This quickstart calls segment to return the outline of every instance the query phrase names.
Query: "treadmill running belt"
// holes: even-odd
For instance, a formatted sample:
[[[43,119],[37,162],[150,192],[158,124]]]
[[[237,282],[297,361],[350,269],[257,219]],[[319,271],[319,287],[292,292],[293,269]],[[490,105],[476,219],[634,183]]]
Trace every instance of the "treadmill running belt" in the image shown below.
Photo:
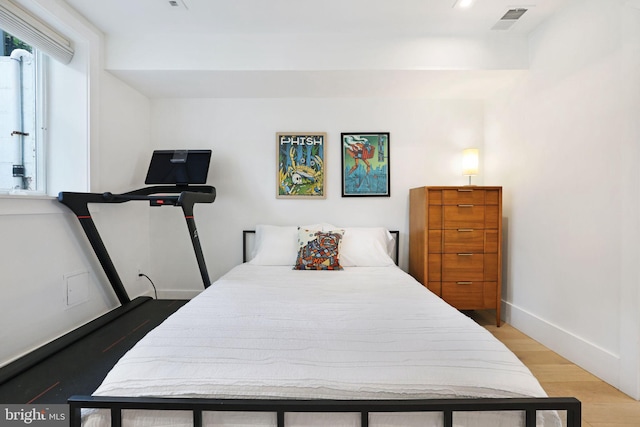
[[[138,341],[188,301],[178,300],[149,300],[47,358],[36,365],[0,384],[0,402],[7,404],[64,404],[71,395],[90,395],[101,383],[106,375],[119,359]]]

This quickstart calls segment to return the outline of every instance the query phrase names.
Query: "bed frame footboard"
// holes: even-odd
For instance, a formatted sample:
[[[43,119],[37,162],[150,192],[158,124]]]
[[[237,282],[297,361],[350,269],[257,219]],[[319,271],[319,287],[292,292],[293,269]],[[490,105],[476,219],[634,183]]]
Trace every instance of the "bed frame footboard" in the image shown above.
[[[519,411],[524,413],[525,427],[536,427],[536,412],[549,410],[566,411],[567,427],[581,427],[581,402],[574,398],[507,398],[501,399],[489,398],[465,399],[390,400],[279,400],[219,399],[165,398],[141,398],[78,396],[72,396],[68,401],[71,413],[71,427],[81,427],[81,410],[85,408],[98,408],[111,410],[111,427],[122,427],[122,410],[176,410],[193,412],[193,427],[202,427],[203,412],[215,411],[264,412],[276,412],[278,427],[285,427],[285,412],[300,412],[361,413],[361,427],[369,427],[369,413],[382,412],[442,412],[444,417],[443,427],[453,427],[453,413],[469,411],[481,412],[494,411]]]

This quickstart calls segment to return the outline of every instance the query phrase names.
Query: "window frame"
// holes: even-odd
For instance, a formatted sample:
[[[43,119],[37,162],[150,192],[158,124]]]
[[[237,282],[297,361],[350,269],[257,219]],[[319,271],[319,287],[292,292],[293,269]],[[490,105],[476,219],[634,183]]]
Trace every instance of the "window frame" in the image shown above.
[[[28,193],[35,195],[43,195],[47,194],[47,168],[47,146],[46,139],[47,137],[48,99],[47,95],[48,83],[49,56],[36,49],[36,75],[35,79],[36,91],[36,112],[35,116],[36,148],[36,168],[37,184],[35,189]]]

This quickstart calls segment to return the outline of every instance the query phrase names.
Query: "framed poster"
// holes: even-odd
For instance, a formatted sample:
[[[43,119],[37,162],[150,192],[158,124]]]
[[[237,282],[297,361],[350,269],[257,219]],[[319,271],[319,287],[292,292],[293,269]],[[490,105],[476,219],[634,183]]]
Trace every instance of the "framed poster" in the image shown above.
[[[279,132],[276,137],[277,153],[277,198],[298,198],[321,199],[326,198],[325,187],[325,149],[326,133],[309,133]]]
[[[342,196],[381,196],[390,197],[389,145],[390,133],[366,133],[341,133],[342,147]]]

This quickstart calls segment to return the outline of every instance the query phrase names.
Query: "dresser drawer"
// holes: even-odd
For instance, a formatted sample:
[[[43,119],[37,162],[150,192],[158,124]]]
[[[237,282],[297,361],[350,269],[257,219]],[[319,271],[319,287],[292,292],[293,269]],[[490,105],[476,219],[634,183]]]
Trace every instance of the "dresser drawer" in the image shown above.
[[[442,254],[435,254],[429,253],[427,256],[428,269],[427,276],[427,281],[441,281],[442,273]]]
[[[427,289],[428,289],[433,293],[438,296],[441,297],[441,289],[442,283],[440,282],[431,282],[431,281],[427,283]]]
[[[486,205],[485,208],[485,228],[499,229],[500,214],[499,207],[492,205]]]
[[[497,253],[499,250],[500,243],[499,239],[500,235],[499,234],[499,230],[495,229],[491,230],[485,230],[485,240],[484,253]]]
[[[458,229],[448,229],[444,231],[444,252],[447,253],[484,253],[485,230],[481,229],[460,228]]]
[[[497,281],[499,277],[499,258],[497,253],[488,253],[484,255],[484,281]]]
[[[442,229],[442,206],[437,205],[435,206],[429,206],[428,211],[428,219],[427,221],[429,229]]]
[[[495,189],[491,189],[489,190],[485,190],[485,204],[488,205],[501,205],[501,190]]]
[[[441,282],[441,297],[451,305],[462,310],[489,309],[495,309],[497,305],[497,283],[493,282],[482,282],[461,281],[457,282]]]
[[[464,205],[444,206],[444,229],[451,229],[467,228],[471,229],[485,229],[485,206],[479,205],[470,205],[462,204]]]
[[[484,306],[484,286],[483,282],[461,281],[457,282],[443,282],[441,286],[441,296],[446,302],[455,307],[462,310],[471,310],[481,308]]]
[[[428,253],[442,253],[442,247],[443,241],[442,237],[443,231],[441,230],[428,230]]]
[[[459,189],[448,189],[443,191],[443,204],[447,205],[468,204],[485,205],[485,190],[469,188],[461,188]]]
[[[460,254],[442,254],[442,281],[450,281],[454,282],[461,281],[483,281],[484,277],[484,254],[458,253]]]

